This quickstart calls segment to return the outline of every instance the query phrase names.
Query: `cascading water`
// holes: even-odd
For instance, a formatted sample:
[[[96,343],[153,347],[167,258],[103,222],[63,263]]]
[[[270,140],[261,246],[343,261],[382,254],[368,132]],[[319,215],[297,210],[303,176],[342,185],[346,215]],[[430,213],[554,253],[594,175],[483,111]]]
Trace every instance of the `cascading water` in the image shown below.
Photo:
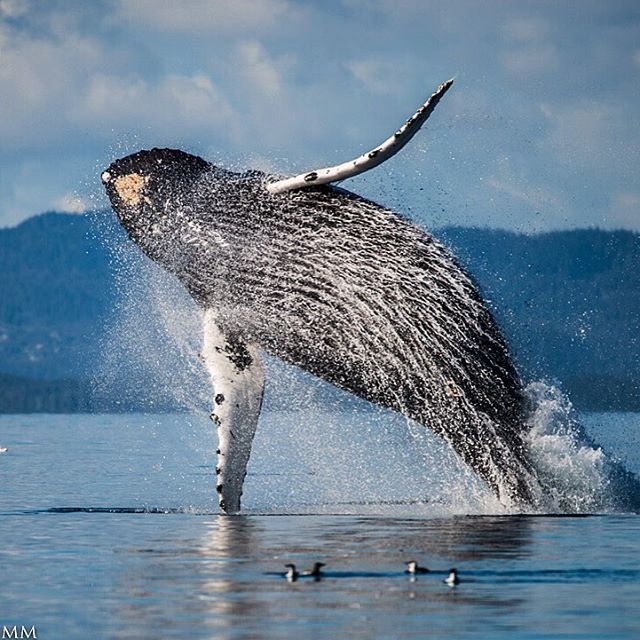
[[[525,387],[531,408],[527,421],[527,440],[540,482],[544,486],[548,497],[547,510],[565,513],[592,513],[614,511],[637,511],[640,507],[640,482],[616,460],[607,455],[600,446],[592,442],[582,426],[568,397],[556,387],[542,382],[534,382]]]

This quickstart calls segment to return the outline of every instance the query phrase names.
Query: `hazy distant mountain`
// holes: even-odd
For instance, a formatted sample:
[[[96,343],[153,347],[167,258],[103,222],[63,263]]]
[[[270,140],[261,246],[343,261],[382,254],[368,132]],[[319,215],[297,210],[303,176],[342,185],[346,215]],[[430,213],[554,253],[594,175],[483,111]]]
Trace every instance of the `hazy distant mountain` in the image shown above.
[[[525,379],[543,377],[559,382],[569,392],[575,404],[585,408],[640,408],[640,246],[640,234],[625,231],[575,230],[527,236],[500,231],[458,228],[443,229],[439,236],[448,242],[479,283],[510,343],[512,352]]]
[[[104,247],[92,237],[90,219],[84,216],[47,213],[29,219],[14,228],[0,229],[0,372],[35,378],[63,378],[84,376],[97,356],[98,342],[106,312],[113,303],[114,293],[108,254]]]
[[[450,227],[435,234],[449,244],[480,285],[506,335],[525,379],[543,377],[561,382],[578,407],[595,409],[612,408],[640,409],[640,234],[581,230],[527,236],[501,231]],[[107,214],[84,216],[49,213],[29,219],[15,228],[0,230],[0,411],[45,410],[52,411],[146,407],[164,410],[176,405],[149,373],[133,366],[127,374],[127,349],[121,351],[117,374],[102,383],[99,402],[92,398],[90,380],[105,369],[102,337],[107,324],[112,321],[121,296],[113,277],[116,262],[109,247],[122,240],[122,233]]]

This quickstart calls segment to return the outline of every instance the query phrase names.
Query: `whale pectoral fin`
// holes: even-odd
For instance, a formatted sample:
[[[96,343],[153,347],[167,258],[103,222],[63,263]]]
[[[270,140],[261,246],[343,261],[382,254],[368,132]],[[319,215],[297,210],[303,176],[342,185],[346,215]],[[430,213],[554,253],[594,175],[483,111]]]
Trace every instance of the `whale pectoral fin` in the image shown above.
[[[264,370],[256,347],[246,343],[237,336],[228,335],[221,331],[213,316],[207,312],[204,321],[204,336],[203,357],[214,387],[214,409],[211,416],[217,427],[218,437],[217,463],[216,467],[217,481],[216,485],[220,506],[226,513],[237,513],[240,509],[240,501],[248,461],[261,407],[264,387]]]

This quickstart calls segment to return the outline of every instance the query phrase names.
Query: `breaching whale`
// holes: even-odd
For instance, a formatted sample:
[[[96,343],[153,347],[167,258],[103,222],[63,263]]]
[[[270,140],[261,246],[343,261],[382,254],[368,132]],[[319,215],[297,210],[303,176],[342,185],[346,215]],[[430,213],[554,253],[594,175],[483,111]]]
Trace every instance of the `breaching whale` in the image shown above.
[[[221,509],[231,514],[239,511],[244,478],[261,406],[264,382],[260,353],[273,355],[364,399],[392,409],[424,425],[449,442],[455,451],[491,488],[504,504],[520,509],[534,507],[542,497],[523,434],[526,403],[521,385],[500,331],[472,281],[448,250],[422,229],[391,210],[330,184],[375,166],[398,151],[416,133],[450,85],[445,82],[395,134],[371,152],[343,164],[283,180],[254,170],[239,174],[213,165],[199,157],[174,149],[143,150],[113,162],[101,176],[119,223],[147,256],[178,277],[203,311],[204,343],[202,352],[214,389],[212,418],[218,426],[217,487]]]

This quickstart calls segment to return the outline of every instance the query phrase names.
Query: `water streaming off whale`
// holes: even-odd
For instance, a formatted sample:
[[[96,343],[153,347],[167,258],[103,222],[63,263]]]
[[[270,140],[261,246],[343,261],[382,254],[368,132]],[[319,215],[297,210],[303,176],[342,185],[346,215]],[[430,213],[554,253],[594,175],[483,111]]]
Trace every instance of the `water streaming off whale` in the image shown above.
[[[311,451],[320,451],[316,467],[331,470],[311,486],[328,488],[334,478],[337,491],[325,493],[327,503],[369,502],[380,503],[399,501],[446,504],[455,509],[498,511],[502,507],[441,441],[411,419],[443,435],[495,490],[535,497],[537,509],[580,512],[625,508],[625,499],[618,494],[633,488],[633,479],[606,459],[602,451],[585,441],[566,401],[556,390],[537,383],[521,392],[500,336],[473,285],[440,244],[394,214],[350,194],[326,188],[292,196],[275,213],[256,196],[262,180],[259,174],[241,175],[204,167],[198,158],[189,189],[153,185],[164,200],[164,215],[143,216],[128,231],[147,253],[180,278],[197,301],[215,306],[227,330],[257,341],[263,349],[364,398],[402,413],[406,418],[356,403],[364,418],[365,440],[325,428],[323,447],[318,447],[305,424],[314,419],[313,403],[305,408],[296,397],[299,427],[294,436]],[[148,266],[144,286],[122,279],[129,293],[115,336],[133,337],[140,363],[166,384],[167,395],[181,394],[184,405],[203,407],[204,396],[198,356],[198,310],[169,277]],[[384,461],[374,474],[358,473],[358,488],[341,479],[352,474],[355,457],[349,453],[349,442]],[[286,405],[282,388],[298,374],[272,361],[267,395]],[[395,422],[424,445],[418,454],[405,442],[387,446],[384,425]],[[297,395],[320,384],[307,376]],[[177,353],[188,362],[183,368],[174,365]],[[128,172],[144,160],[129,160]],[[173,351],[171,364],[159,354]],[[155,330],[163,339],[147,339]],[[158,214],[157,203],[146,203]]]

